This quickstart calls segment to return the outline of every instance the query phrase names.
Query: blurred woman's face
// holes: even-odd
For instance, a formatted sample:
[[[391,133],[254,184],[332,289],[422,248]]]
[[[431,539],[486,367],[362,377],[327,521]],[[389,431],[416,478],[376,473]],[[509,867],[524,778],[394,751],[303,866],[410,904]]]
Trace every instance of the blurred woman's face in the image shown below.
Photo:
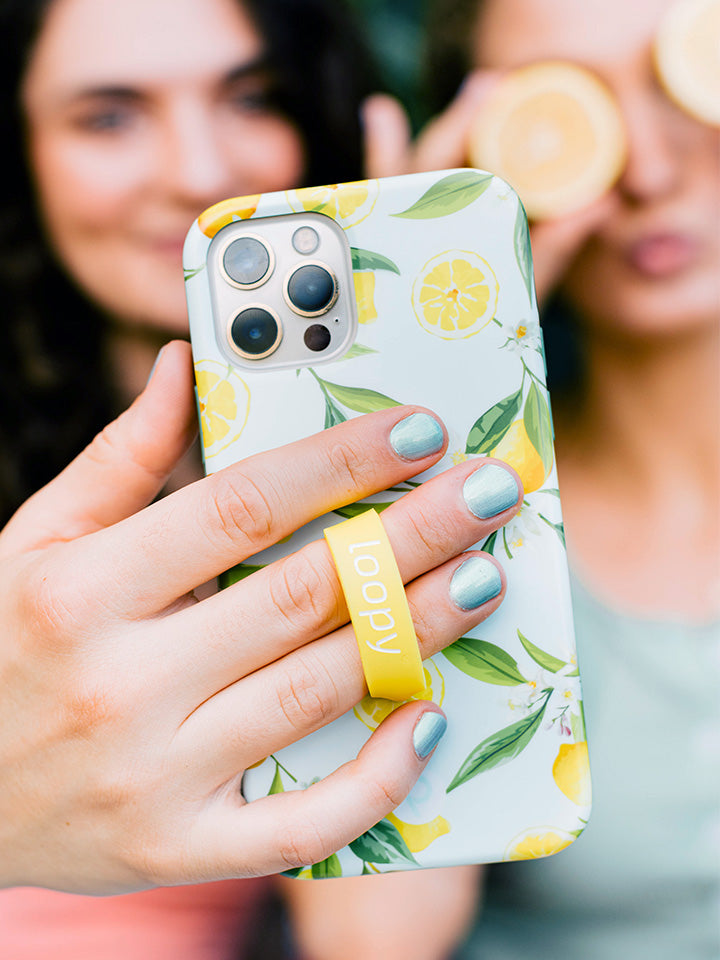
[[[614,91],[625,117],[629,141],[629,162],[617,189],[621,208],[588,241],[569,270],[563,288],[588,323],[607,332],[671,334],[716,323],[720,306],[720,132],[697,122],[672,103],[660,87],[653,69],[651,47],[660,20],[671,0],[485,0],[476,29],[474,49],[477,65],[502,69],[544,59],[566,59],[582,64],[599,74]]]
[[[181,262],[182,241],[191,222],[206,206],[226,197],[288,188],[297,184],[304,168],[304,147],[298,130],[271,106],[273,78],[266,67],[264,43],[237,0],[54,0],[32,55],[21,92],[27,121],[29,156],[41,211],[50,240],[71,276],[98,305],[117,320],[174,332],[185,332],[186,318]]]

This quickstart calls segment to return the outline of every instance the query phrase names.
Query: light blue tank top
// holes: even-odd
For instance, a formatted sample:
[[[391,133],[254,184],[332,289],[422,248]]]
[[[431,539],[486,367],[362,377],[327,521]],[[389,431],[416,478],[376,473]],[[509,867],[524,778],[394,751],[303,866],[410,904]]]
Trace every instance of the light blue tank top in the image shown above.
[[[605,608],[575,580],[572,590],[588,735],[593,788],[593,813],[584,834],[569,849],[547,859],[491,866],[485,904],[468,941],[458,953],[459,960],[713,960],[720,958],[720,622],[701,626],[637,619]]]

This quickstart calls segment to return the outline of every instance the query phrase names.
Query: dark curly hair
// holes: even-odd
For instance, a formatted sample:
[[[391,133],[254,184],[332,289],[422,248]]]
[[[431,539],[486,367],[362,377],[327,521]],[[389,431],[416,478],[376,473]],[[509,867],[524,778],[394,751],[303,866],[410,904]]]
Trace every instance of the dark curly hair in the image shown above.
[[[51,479],[118,410],[103,350],[108,320],[94,303],[85,297],[58,263],[43,233],[27,161],[23,117],[19,100],[20,84],[52,0],[0,0],[0,133],[6,173],[0,180],[0,295],[5,317],[3,342],[0,357],[0,525],[35,490]],[[239,0],[266,42],[268,59],[277,83],[276,106],[299,127],[306,146],[307,165],[303,180],[306,185],[355,179],[362,175],[362,141],[358,109],[364,97],[376,89],[375,70],[359,27],[342,0]]]

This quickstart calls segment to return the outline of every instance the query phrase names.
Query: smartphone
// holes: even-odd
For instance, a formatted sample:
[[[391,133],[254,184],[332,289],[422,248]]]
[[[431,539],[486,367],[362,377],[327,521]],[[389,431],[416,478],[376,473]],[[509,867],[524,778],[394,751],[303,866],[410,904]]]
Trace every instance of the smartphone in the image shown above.
[[[500,558],[507,573],[507,595],[500,609],[476,629],[424,663],[426,689],[417,696],[437,702],[448,715],[448,731],[410,795],[393,814],[328,859],[293,872],[298,876],[319,878],[546,856],[570,844],[583,830],[591,808],[588,758],[541,331],[538,322],[527,221],[518,197],[504,181],[480,169],[458,169],[302,189],[226,200],[206,210],[189,229],[184,251],[184,269],[205,469],[209,474],[253,454],[291,442],[363,413],[402,403],[424,404],[442,416],[450,437],[447,452],[438,465],[406,483],[318,519],[224,576],[227,585],[321,536],[323,528],[373,506],[378,512],[432,475],[468,458],[491,455],[509,461],[522,476],[526,492],[519,516],[478,546]],[[262,762],[244,775],[243,792],[247,800],[308,785],[350,759],[397,703],[367,697],[343,717]]]

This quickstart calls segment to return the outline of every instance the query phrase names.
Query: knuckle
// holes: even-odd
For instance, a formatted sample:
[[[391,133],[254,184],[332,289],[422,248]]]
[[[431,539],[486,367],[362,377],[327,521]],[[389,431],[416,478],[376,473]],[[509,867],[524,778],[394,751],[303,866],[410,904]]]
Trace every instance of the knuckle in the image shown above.
[[[408,602],[415,631],[419,645],[423,654],[433,644],[433,640],[437,643],[439,631],[436,617],[433,615],[433,611],[429,610],[424,604],[419,604],[408,598]]]
[[[305,820],[299,823],[295,820],[282,830],[278,840],[278,853],[286,869],[297,868],[319,862],[329,856],[333,851],[332,846],[323,834],[317,824],[309,820]]]
[[[267,540],[271,533],[274,525],[273,507],[268,494],[248,475],[232,471],[215,475],[210,499],[208,504],[209,518],[209,531],[225,538],[235,545],[240,541],[252,544]]]
[[[337,687],[328,671],[316,657],[311,657],[304,651],[299,651],[291,659],[287,671],[279,682],[276,692],[280,709],[291,728],[301,736],[327,723],[337,714],[339,699]]]
[[[20,613],[28,634],[34,634],[53,641],[52,648],[57,652],[64,650],[68,640],[76,634],[81,632],[88,606],[76,584],[56,566],[51,569],[41,569],[36,571],[36,575],[29,578],[21,589],[19,595]]]
[[[428,505],[414,505],[407,515],[407,521],[410,527],[410,532],[416,547],[420,547],[429,557],[435,559],[439,556],[453,556],[463,548],[456,528],[451,519],[436,509]]]
[[[392,780],[381,781],[375,780],[368,783],[368,802],[372,809],[381,810],[386,810],[395,809],[405,799],[407,792],[402,783]]]
[[[340,585],[333,566],[327,556],[323,556],[319,550],[297,552],[280,563],[270,584],[270,593],[273,604],[294,633],[336,620],[342,603]]]
[[[350,494],[366,489],[371,482],[374,474],[377,470],[374,458],[368,455],[367,449],[362,453],[354,448],[352,444],[342,441],[336,441],[328,448],[328,458],[341,486],[345,487]]]

